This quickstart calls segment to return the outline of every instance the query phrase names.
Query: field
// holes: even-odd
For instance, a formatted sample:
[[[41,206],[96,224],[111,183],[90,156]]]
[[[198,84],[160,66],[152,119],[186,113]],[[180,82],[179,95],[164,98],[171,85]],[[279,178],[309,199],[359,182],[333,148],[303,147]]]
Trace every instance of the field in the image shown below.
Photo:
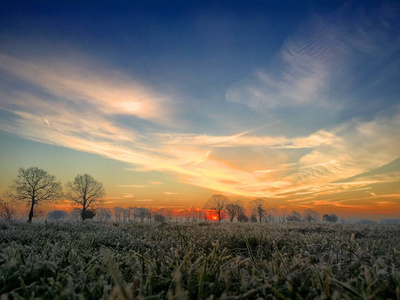
[[[165,224],[98,224],[89,222],[85,224],[0,224],[0,292],[2,299],[172,299],[384,299],[400,299],[400,226],[379,226],[328,224]]]

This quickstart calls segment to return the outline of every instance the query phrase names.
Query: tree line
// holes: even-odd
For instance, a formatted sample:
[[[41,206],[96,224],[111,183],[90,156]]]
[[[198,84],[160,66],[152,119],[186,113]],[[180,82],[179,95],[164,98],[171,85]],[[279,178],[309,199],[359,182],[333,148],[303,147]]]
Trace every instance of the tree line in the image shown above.
[[[250,202],[250,215],[247,215],[243,204],[239,201],[230,201],[226,196],[219,194],[215,194],[206,202],[205,207],[214,211],[217,217],[219,223],[223,219],[224,215],[228,216],[231,222],[235,219],[240,222],[270,222],[274,221],[285,222],[287,221],[292,222],[299,222],[303,221],[310,222],[317,222],[321,220],[319,213],[314,210],[309,208],[304,211],[303,216],[298,211],[293,211],[288,214],[281,214],[278,216],[279,212],[275,209],[266,210],[265,200],[260,197]],[[334,214],[326,214],[322,216],[322,221],[335,223],[338,221],[338,217]]]
[[[94,209],[95,204],[101,200],[105,195],[103,184],[87,174],[78,175],[71,181],[65,184],[66,193],[62,193],[62,184],[56,177],[37,167],[26,168],[20,168],[16,178],[6,194],[12,201],[25,202],[29,207],[28,222],[32,222],[37,205],[44,201],[50,201],[65,198],[77,204],[79,208],[72,210],[70,214],[70,218],[83,220],[95,218],[104,221],[111,220],[113,213],[109,208],[100,208]],[[225,195],[217,194],[211,196],[205,204],[204,209],[197,209],[193,208],[180,211],[175,213],[167,209],[160,209],[156,210],[143,207],[134,207],[128,208],[114,207],[115,222],[130,221],[133,217],[143,222],[146,218],[149,222],[153,220],[157,222],[171,221],[174,214],[177,219],[195,222],[205,221],[209,218],[207,211],[213,212],[213,219],[219,222],[227,216],[232,223],[235,219],[239,222],[298,222],[303,221],[312,222],[321,221],[320,216],[316,210],[306,209],[302,216],[299,212],[283,213],[274,208],[267,210],[265,200],[259,197],[250,202],[250,214],[244,207],[241,201],[230,201]],[[15,211],[10,204],[0,199],[0,218],[10,220]],[[49,220],[59,220],[67,218],[67,212],[57,210],[50,212],[47,216]],[[333,214],[324,214],[321,220],[334,223],[338,221],[338,217]]]

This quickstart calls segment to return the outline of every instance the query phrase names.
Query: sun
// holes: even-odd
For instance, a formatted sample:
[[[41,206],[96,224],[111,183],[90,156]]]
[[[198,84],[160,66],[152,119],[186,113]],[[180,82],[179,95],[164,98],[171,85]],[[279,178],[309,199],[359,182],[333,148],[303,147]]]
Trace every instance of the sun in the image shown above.
[[[218,219],[217,216],[212,216],[212,220],[217,220]]]

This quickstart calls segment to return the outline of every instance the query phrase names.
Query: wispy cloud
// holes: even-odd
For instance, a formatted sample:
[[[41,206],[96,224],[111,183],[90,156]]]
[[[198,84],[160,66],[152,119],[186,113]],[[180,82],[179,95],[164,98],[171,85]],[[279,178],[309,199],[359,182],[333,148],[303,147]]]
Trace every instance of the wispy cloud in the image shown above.
[[[154,181],[150,182],[150,184],[158,186],[158,185],[162,185],[164,183],[161,182]]]
[[[378,61],[385,59],[391,59],[391,55],[400,48],[397,21],[400,15],[399,5],[386,3],[376,10],[358,14],[348,17],[349,11],[345,8],[332,15],[321,16],[317,15],[294,34],[286,39],[278,56],[280,60],[278,64],[268,68],[264,67],[257,70],[250,76],[230,86],[225,96],[228,101],[236,103],[242,103],[256,110],[292,106],[311,105],[332,110],[340,110],[348,106],[349,94],[353,94],[348,84],[354,80],[352,67],[359,69],[367,68],[375,65],[370,63],[371,59]],[[364,61],[359,59],[364,56]]]
[[[149,188],[153,186],[149,185],[117,185],[118,187],[127,188]]]
[[[323,130],[320,130],[308,136],[304,137],[289,138],[282,136],[246,136],[247,132],[229,136],[213,136],[201,134],[158,134],[155,136],[160,138],[159,142],[163,144],[174,145],[195,145],[199,146],[222,147],[258,146],[264,146],[272,148],[283,149],[310,148],[314,148],[326,144],[331,144],[335,142],[336,138],[334,133]],[[205,159],[210,153],[206,152],[203,156]]]
[[[127,193],[122,193],[122,198],[132,198],[135,196],[133,194]]]
[[[131,78],[118,72],[108,72],[105,74],[103,70],[101,75],[94,70],[86,67],[79,62],[64,62],[59,60],[47,62],[42,62],[38,61],[34,62],[24,60],[0,53],[0,70],[4,71],[18,78],[36,86],[52,96],[54,102],[54,97],[58,98],[64,106],[73,106],[78,110],[82,109],[86,111],[90,111],[107,115],[119,114],[134,115],[139,118],[148,119],[155,121],[163,121],[168,114],[168,99],[164,97]],[[12,99],[22,104],[18,99]]]

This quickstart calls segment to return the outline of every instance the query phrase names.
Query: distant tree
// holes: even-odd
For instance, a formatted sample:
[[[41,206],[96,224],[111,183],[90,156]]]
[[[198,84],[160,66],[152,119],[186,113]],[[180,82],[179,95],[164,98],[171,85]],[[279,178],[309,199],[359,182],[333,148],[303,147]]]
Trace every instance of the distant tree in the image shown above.
[[[199,221],[203,221],[206,222],[207,220],[207,214],[204,210],[200,209],[200,211],[199,209],[197,213],[198,215],[198,219]]]
[[[34,215],[34,207],[43,201],[56,200],[61,197],[61,183],[57,181],[55,176],[49,174],[45,171],[36,167],[26,168],[19,168],[17,178],[14,180],[14,184],[10,188],[8,195],[13,201],[24,201],[28,203],[30,207],[28,218],[28,222],[31,222]]]
[[[288,211],[286,210],[288,209],[282,208],[278,210],[277,220],[279,223],[286,222],[289,215]]]
[[[250,222],[256,223],[257,221],[257,217],[253,214],[252,214],[249,220],[250,220]]]
[[[161,222],[159,223],[164,222],[165,222],[165,217],[161,214],[158,213],[154,215],[154,221],[156,222]]]
[[[121,217],[123,217],[125,209],[121,207],[115,207],[113,208],[115,219],[118,223],[119,222],[121,221]]]
[[[171,209],[167,208],[160,208],[157,213],[157,214],[161,214],[160,215],[164,216],[166,222],[167,221],[172,221],[172,217],[173,211]]]
[[[266,218],[268,221],[269,222],[276,222],[279,214],[278,210],[275,208],[271,208],[267,210],[266,211]]]
[[[69,215],[69,219],[72,221],[74,221],[78,222],[81,218],[81,209],[77,208],[74,208],[74,209],[70,211]]]
[[[190,207],[190,215],[192,222],[192,223],[196,223],[198,220],[198,210],[194,207]]]
[[[152,209],[148,208],[146,208],[147,210],[146,218],[148,219],[149,223],[153,222],[152,221],[153,212]]]
[[[304,212],[304,217],[305,221],[310,222],[315,222],[319,221],[319,215],[317,211],[310,209],[306,209]]]
[[[53,221],[59,221],[65,219],[68,215],[68,213],[62,210],[53,210],[47,214],[47,219]]]
[[[287,217],[287,221],[292,222],[300,222],[301,220],[302,219],[294,215],[290,215]]]
[[[253,212],[255,213],[259,220],[259,222],[262,222],[262,218],[265,216],[266,212],[265,208],[264,207],[264,201],[262,198],[258,198],[252,201]]]
[[[237,216],[237,220],[240,222],[248,222],[249,220],[249,218],[242,212]]]
[[[97,181],[91,176],[87,174],[82,175],[77,175],[73,182],[68,182],[66,185],[67,191],[67,197],[72,201],[81,206],[81,216],[83,222],[86,218],[86,210],[93,206],[97,202],[101,201],[101,199],[105,196],[105,192],[102,183]]]
[[[231,223],[233,221],[235,217],[238,217],[239,213],[243,211],[243,209],[239,201],[234,203],[229,203],[226,207],[226,209],[230,218]]]
[[[218,194],[214,194],[206,203],[206,208],[210,209],[215,211],[218,217],[218,222],[222,221],[221,220],[222,214],[224,210],[228,204],[228,198],[223,195]]]
[[[145,218],[150,214],[149,210],[146,208],[138,207],[140,208],[135,207],[134,210],[134,217],[140,219],[140,223],[141,221],[143,224],[144,218]]]
[[[338,223],[339,218],[334,214],[330,214],[330,222],[336,223],[337,221]]]
[[[324,214],[323,217],[323,221],[335,223],[338,221],[338,217],[334,214]]]
[[[0,198],[0,218],[7,221],[12,220],[14,213],[15,215],[15,210],[10,203],[9,203],[5,201]]]
[[[112,217],[112,213],[111,209],[107,208],[100,208],[100,207],[95,210],[96,211],[90,209],[85,211],[86,214],[88,210],[89,211],[94,212],[97,219],[102,222],[105,222],[111,219]],[[88,219],[87,215],[86,217],[85,215],[85,219]],[[93,215],[92,219],[94,217]]]
[[[123,209],[123,218],[124,222],[130,221],[130,215],[131,209],[129,208],[125,208],[127,209]]]
[[[302,215],[298,212],[294,210],[295,211],[292,211],[288,217],[288,219],[289,221],[289,218],[293,218],[291,219],[299,221],[302,219]]]

